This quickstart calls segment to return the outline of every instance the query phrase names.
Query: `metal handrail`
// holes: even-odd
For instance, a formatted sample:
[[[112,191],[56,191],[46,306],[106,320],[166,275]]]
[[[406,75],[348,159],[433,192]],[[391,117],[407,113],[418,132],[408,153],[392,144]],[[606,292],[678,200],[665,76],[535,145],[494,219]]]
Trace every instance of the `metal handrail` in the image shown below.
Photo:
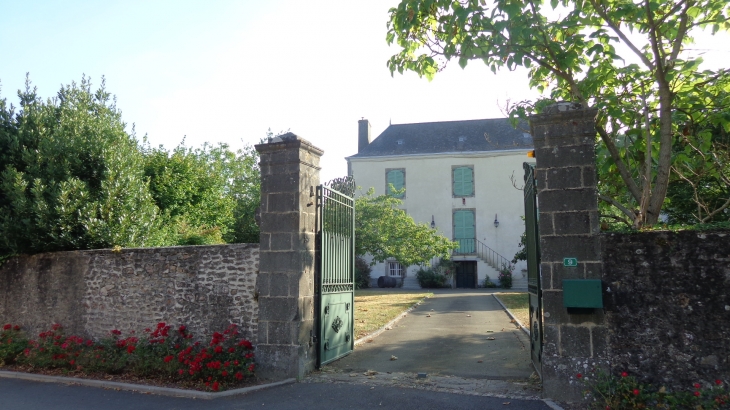
[[[480,241],[476,239],[477,247],[476,252],[477,256],[490,266],[496,270],[499,271],[504,268],[509,268],[512,266],[511,261],[506,258],[495,251]]]
[[[512,266],[512,262],[488,246],[477,239],[456,239],[455,241],[459,243],[459,248],[452,251],[452,255],[475,255],[480,259],[499,272],[504,267],[510,268]],[[440,258],[435,258],[428,263],[433,267],[437,265]]]

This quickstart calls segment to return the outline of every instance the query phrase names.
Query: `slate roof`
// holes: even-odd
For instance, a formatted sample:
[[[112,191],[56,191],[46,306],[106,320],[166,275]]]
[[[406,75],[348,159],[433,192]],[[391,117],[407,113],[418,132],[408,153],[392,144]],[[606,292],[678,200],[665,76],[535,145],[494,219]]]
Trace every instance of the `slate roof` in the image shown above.
[[[405,124],[393,124],[387,128],[363,150],[348,158],[375,157],[379,156],[398,155],[428,154],[458,152],[493,151],[520,149],[531,149],[533,145],[532,137],[526,131],[530,129],[526,123],[520,123],[516,130],[506,118],[453,121]]]

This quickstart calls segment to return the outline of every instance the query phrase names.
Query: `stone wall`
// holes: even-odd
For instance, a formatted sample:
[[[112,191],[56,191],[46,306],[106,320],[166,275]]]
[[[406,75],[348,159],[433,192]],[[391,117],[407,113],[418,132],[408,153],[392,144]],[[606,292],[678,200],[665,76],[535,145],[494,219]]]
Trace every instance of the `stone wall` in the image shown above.
[[[142,331],[163,321],[174,325],[185,324],[196,337],[205,338],[232,323],[241,326],[242,336],[255,341],[257,336],[258,306],[255,290],[259,261],[259,246],[255,244],[132,249],[59,252],[15,257],[5,262],[0,268],[0,322],[20,324],[32,334],[48,329],[52,323],[61,323],[68,333],[98,338],[106,336],[111,329]]]
[[[715,379],[730,380],[730,271],[730,232],[649,232],[629,234],[605,234],[603,240],[604,303],[610,338],[609,353],[612,368],[618,373],[625,371],[637,376],[643,381],[674,388],[687,389],[694,383],[713,384]]]

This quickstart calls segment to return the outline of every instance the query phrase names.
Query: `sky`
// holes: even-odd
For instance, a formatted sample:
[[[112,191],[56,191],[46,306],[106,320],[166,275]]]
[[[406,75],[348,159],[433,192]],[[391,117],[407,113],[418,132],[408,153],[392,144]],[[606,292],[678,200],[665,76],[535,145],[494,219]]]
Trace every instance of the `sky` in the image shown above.
[[[76,1],[0,0],[0,96],[17,105],[16,91],[24,87],[26,72],[42,98],[53,97],[63,83],[79,82],[84,74],[97,86],[105,76],[107,90],[114,94],[129,131],[134,123],[138,139],[146,135],[151,144],[173,148],[184,139],[187,146],[224,142],[235,148],[258,143],[270,128],[274,133],[290,130],[323,150],[321,181],[346,175],[346,157],[357,152],[357,121],[364,117],[370,121],[374,138],[390,124],[504,117],[504,102],[536,98],[538,94],[528,88],[526,70],[491,72],[484,64],[472,63],[463,70],[454,62],[430,82],[412,73],[391,75],[385,63],[397,50],[388,46],[385,40],[389,8],[397,6],[398,0],[347,1],[343,0],[216,0],[196,1],[174,0]],[[729,49],[730,41],[715,41],[707,47]],[[716,53],[720,67],[730,55],[730,50]]]

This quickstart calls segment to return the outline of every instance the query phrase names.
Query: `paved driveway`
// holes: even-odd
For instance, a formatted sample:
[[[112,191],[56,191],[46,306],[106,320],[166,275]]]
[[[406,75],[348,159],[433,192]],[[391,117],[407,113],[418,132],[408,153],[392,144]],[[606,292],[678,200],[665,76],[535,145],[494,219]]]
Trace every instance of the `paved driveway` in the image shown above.
[[[436,292],[435,297],[429,298],[396,324],[391,330],[384,332],[370,342],[358,346],[352,354],[326,366],[333,370],[357,372],[371,370],[382,372],[405,372],[450,375],[462,377],[506,380],[527,379],[533,372],[529,357],[529,337],[513,323],[489,290],[445,290]],[[398,360],[390,360],[393,355]]]

